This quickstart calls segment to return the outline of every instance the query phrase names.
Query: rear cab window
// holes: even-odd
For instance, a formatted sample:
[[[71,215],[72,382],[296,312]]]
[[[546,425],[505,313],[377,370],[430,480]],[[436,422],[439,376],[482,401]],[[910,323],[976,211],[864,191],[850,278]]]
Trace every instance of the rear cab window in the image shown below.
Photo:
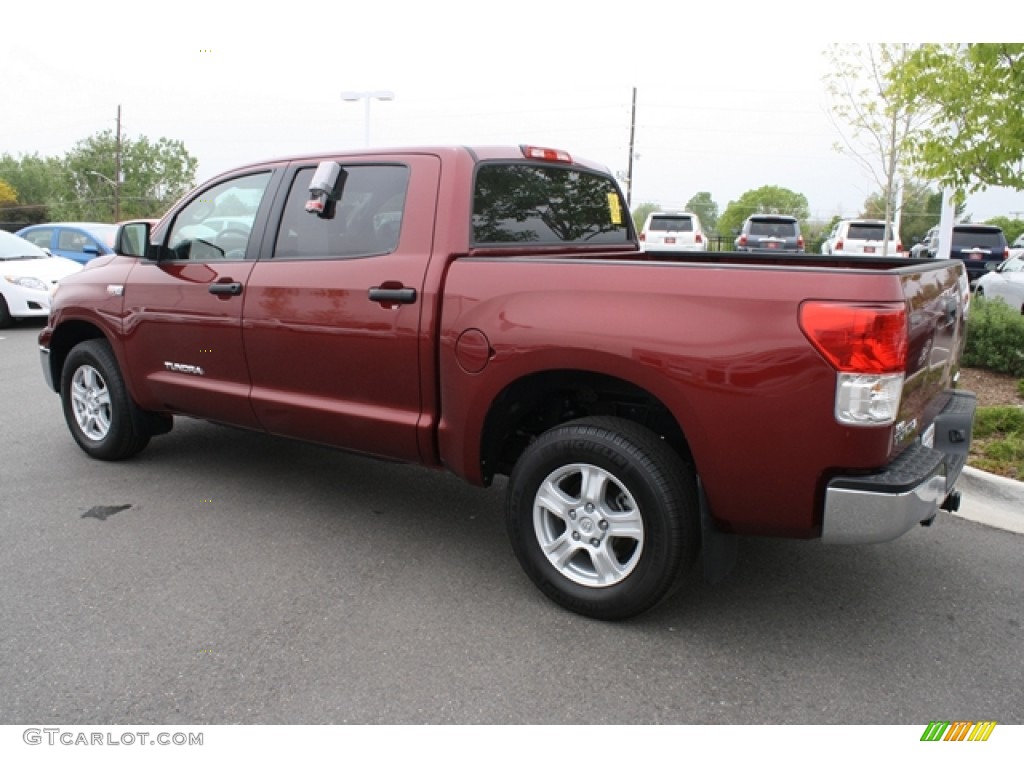
[[[631,245],[633,241],[629,211],[617,185],[610,177],[581,168],[515,161],[483,163],[477,169],[473,199],[472,238],[474,246],[550,246]]]

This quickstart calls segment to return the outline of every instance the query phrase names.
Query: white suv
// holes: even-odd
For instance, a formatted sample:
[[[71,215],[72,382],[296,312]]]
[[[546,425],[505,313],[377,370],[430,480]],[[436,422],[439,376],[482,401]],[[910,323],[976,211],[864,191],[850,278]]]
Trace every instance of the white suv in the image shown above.
[[[639,237],[643,251],[651,252],[707,251],[707,242],[698,216],[690,212],[657,211],[649,214]]]
[[[885,249],[885,221],[870,219],[848,219],[838,222],[822,246],[823,255],[880,256],[885,252],[887,256],[904,256],[902,244],[890,225],[891,238]]]

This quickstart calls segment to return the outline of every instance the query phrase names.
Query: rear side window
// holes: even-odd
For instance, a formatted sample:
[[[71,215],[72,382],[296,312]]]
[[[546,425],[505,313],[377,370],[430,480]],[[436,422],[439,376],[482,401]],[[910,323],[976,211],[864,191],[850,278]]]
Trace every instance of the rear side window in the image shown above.
[[[850,224],[847,238],[855,240],[884,240],[885,236],[885,226],[880,224]]]
[[[410,171],[405,165],[345,165],[346,179],[333,218],[321,218],[305,211],[305,204],[309,198],[309,187],[316,169],[311,167],[301,169],[297,172],[285,205],[274,254],[276,259],[346,259],[387,254],[398,248]]]
[[[649,230],[654,231],[692,232],[694,228],[692,218],[679,216],[675,217],[661,216],[656,216],[650,220]]]
[[[607,176],[565,167],[516,163],[514,164],[483,164],[477,171],[472,220],[474,245],[564,245],[568,244],[597,245],[625,244],[631,242],[628,210],[615,182]]]

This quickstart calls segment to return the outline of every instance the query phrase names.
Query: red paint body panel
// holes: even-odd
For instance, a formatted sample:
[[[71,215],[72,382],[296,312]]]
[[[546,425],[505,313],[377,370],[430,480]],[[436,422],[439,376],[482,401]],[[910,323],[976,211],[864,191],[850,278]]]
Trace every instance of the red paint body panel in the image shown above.
[[[822,269],[786,269],[737,265],[712,268],[697,264],[565,262],[466,258],[453,265],[447,282],[441,346],[442,412],[440,448],[453,471],[479,481],[480,429],[492,401],[512,382],[535,371],[569,369],[601,373],[628,381],[650,392],[670,409],[689,441],[715,518],[735,532],[809,535],[821,523],[816,518],[822,484],[834,469],[866,470],[885,465],[893,449],[892,428],[851,428],[838,426],[833,415],[836,374],[807,342],[797,324],[797,307],[811,297],[860,301],[902,301],[900,281],[887,272],[834,274]],[[483,374],[467,375],[454,357],[453,341],[462,327],[480,328],[496,352]]]

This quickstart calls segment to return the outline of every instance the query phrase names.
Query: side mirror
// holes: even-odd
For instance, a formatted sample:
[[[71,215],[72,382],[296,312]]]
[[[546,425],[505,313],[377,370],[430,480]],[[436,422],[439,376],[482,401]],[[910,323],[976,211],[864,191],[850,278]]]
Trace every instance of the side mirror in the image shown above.
[[[82,248],[82,252],[90,255],[94,257],[100,255],[100,249],[93,245],[87,245]]]
[[[118,255],[145,258],[149,242],[151,228],[149,222],[131,222],[121,225],[117,230],[114,250]]]

